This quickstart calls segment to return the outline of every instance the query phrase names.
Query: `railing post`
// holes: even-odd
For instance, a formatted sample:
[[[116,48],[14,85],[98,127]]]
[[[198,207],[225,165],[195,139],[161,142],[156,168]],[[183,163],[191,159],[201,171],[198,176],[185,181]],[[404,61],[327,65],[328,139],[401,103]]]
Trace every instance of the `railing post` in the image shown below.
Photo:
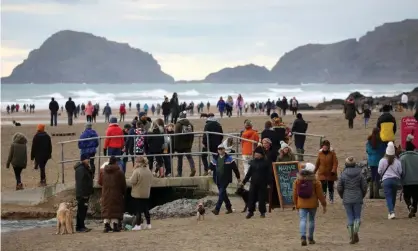
[[[65,180],[64,167],[65,169],[64,164],[64,143],[61,143],[61,170],[62,174],[61,172],[62,183],[64,184]]]
[[[172,140],[173,140],[170,134],[169,136],[169,149],[170,165],[171,173],[171,177],[175,177],[174,175],[173,164],[173,160],[172,151],[173,153],[172,144]]]
[[[210,145],[209,138],[209,133],[206,132],[207,146],[207,150],[208,154],[207,159],[208,157],[208,165],[210,165],[211,159]]]
[[[98,176],[100,171],[101,163],[101,157],[100,159],[102,147],[101,141],[101,137],[99,135],[99,144],[98,149],[99,147],[98,152],[98,166],[96,168],[95,173],[95,177],[97,174],[97,178]],[[93,179],[95,178],[94,176]],[[98,178],[97,179],[98,181]]]
[[[201,136],[202,135],[198,134],[198,151],[201,152],[202,150]],[[199,176],[201,176],[201,155],[199,155],[198,158],[199,172]]]

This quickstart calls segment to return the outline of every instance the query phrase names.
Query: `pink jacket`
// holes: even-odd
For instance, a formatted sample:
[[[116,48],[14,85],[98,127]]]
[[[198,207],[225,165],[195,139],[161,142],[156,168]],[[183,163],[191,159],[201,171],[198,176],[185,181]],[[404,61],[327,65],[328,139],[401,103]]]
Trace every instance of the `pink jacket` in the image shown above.
[[[243,108],[244,106],[244,102],[243,97],[241,100],[237,99],[235,103],[235,107],[238,108]]]
[[[85,108],[85,114],[88,115],[92,116],[92,114],[94,110],[94,106],[91,104],[87,104]]]

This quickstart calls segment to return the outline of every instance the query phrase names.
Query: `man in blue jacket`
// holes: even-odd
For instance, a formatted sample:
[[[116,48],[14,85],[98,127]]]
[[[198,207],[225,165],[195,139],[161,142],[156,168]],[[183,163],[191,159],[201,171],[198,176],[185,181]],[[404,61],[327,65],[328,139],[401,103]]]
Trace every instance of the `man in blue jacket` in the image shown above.
[[[95,157],[97,146],[98,148],[99,142],[98,135],[96,131],[92,129],[92,124],[93,123],[89,122],[86,124],[86,128],[85,130],[80,136],[80,140],[92,138],[91,140],[86,140],[80,141],[78,142],[78,146],[80,150],[80,155],[89,155],[90,159],[90,165],[92,172],[93,177],[94,179],[95,170],[94,155]]]
[[[223,115],[223,114],[225,110],[225,106],[226,106],[225,102],[221,96],[219,100],[217,103],[217,107],[220,113],[220,116],[222,119]]]

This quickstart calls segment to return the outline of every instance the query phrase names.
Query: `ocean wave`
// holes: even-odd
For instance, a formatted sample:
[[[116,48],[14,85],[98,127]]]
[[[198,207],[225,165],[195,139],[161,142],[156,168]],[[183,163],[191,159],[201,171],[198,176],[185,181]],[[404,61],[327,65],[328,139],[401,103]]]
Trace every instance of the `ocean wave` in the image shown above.
[[[281,88],[268,88],[269,91],[274,92],[278,94],[285,93],[301,93],[304,91],[300,88],[285,88],[287,89]]]
[[[51,99],[53,97],[56,99],[62,99],[65,97],[60,93],[51,93],[53,94],[40,95],[33,97],[35,98],[39,98],[39,99],[43,98],[47,98]]]

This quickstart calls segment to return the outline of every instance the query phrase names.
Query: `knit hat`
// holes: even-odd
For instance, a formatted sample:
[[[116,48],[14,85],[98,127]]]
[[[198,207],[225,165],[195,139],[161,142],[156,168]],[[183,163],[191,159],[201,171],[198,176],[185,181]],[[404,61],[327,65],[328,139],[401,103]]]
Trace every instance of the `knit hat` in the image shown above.
[[[180,113],[179,118],[181,119],[185,119],[187,117],[187,113],[188,112],[184,111]]]
[[[218,148],[216,149],[225,149],[225,146],[222,144],[218,145]]]
[[[280,149],[282,150],[286,148],[289,148],[289,146],[286,142],[282,141],[280,141],[280,144],[281,148]]]
[[[37,131],[40,132],[44,132],[45,130],[45,125],[43,124],[38,124],[37,127]]]
[[[412,142],[414,139],[414,135],[410,134],[408,134],[406,140],[408,142]]]
[[[315,170],[315,165],[311,163],[306,163],[304,167],[304,170],[308,171],[313,173]]]
[[[80,156],[80,160],[83,161],[89,159],[90,159],[90,158],[89,154],[83,154]]]
[[[273,121],[274,118],[278,118],[280,116],[275,112],[273,112],[270,116],[270,117]]]
[[[351,156],[347,158],[346,157],[345,164],[346,166],[351,167],[355,166],[356,164],[355,158]]]
[[[262,138],[262,143],[266,142],[270,144],[271,145],[272,145],[272,141],[268,138],[264,138],[263,140]]]
[[[110,123],[117,123],[117,118],[115,117],[111,117],[110,119]]]
[[[264,151],[261,147],[257,147],[254,152],[254,153],[258,153],[264,155]]]
[[[249,119],[245,120],[244,124],[246,128],[247,127],[252,127],[253,125],[251,121],[252,120],[247,120]]]
[[[146,116],[146,113],[144,112],[139,112],[138,116],[140,120],[143,116]]]
[[[91,122],[87,122],[85,126],[86,129],[91,128],[92,128],[92,123]]]
[[[388,143],[387,146],[386,151],[386,155],[392,156],[395,155],[395,147],[393,142],[392,141]]]
[[[131,129],[132,127],[132,125],[130,124],[125,124],[124,127],[124,129]]]

